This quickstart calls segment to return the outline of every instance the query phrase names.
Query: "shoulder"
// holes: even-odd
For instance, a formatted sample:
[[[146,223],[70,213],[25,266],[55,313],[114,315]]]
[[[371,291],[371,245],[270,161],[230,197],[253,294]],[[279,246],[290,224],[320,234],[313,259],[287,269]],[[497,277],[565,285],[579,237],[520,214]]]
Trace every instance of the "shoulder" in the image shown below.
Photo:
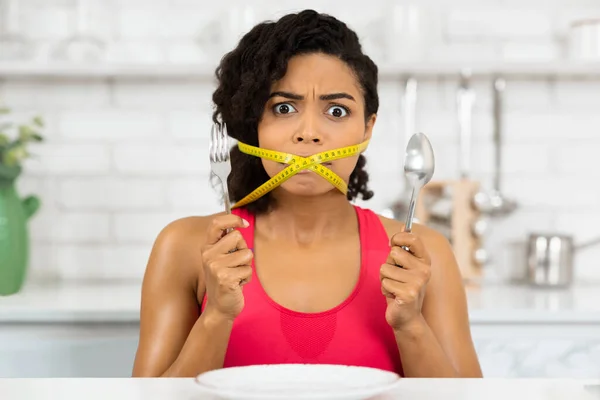
[[[192,216],[179,218],[169,223],[160,230],[153,244],[146,272],[161,276],[182,279],[183,284],[190,284],[196,291],[201,275],[202,246],[205,241],[207,228],[215,216],[223,214],[222,213],[203,216]]]
[[[177,252],[186,248],[191,243],[195,243],[195,247],[198,247],[198,239],[203,239],[208,226],[215,217],[224,213],[222,213],[203,216],[192,216],[179,218],[169,223],[159,232],[154,245],[166,250]]]

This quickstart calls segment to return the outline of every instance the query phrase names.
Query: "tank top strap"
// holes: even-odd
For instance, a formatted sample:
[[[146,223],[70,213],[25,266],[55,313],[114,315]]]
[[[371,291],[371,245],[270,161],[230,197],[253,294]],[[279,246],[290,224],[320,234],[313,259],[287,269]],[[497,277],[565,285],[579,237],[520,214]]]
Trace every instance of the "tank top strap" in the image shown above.
[[[361,242],[363,242],[363,246],[372,251],[384,251],[388,252],[390,248],[388,235],[378,215],[370,209],[362,208],[358,206],[354,206],[358,217],[358,221],[360,225],[360,230]]]

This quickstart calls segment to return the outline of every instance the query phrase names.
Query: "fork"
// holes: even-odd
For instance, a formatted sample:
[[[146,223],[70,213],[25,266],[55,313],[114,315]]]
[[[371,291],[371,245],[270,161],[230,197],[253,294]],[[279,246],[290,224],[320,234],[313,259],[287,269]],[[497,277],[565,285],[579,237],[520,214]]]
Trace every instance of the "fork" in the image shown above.
[[[231,171],[231,167],[229,149],[229,139],[225,123],[215,123],[211,130],[211,134],[209,150],[209,155],[212,173],[216,175],[221,182],[223,193],[223,198],[225,205],[225,210],[227,214],[231,214],[231,207],[228,190],[227,179]],[[226,231],[226,234],[230,232],[231,228]]]

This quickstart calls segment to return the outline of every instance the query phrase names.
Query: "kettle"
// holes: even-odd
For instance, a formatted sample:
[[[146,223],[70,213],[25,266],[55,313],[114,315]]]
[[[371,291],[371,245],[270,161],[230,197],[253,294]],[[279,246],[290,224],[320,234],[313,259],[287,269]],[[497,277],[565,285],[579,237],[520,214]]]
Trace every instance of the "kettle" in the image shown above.
[[[570,285],[573,279],[574,259],[575,253],[580,250],[600,243],[600,237],[582,244],[575,245],[573,237],[565,234],[551,233],[531,233],[528,238],[526,245],[527,253],[527,276],[529,284],[534,286],[549,287],[566,287]]]

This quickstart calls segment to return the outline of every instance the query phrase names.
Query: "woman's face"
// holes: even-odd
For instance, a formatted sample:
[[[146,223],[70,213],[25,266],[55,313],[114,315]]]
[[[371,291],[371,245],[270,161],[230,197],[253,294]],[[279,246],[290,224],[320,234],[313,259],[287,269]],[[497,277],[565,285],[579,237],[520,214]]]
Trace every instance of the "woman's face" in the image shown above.
[[[365,105],[359,82],[349,67],[336,57],[317,53],[295,56],[289,60],[286,75],[272,86],[269,98],[258,126],[259,147],[306,157],[324,151],[358,144],[370,138],[375,120],[375,114],[365,124]],[[303,170],[280,186],[291,194],[312,196],[322,194],[335,189],[331,183],[312,171]],[[357,155],[323,164],[347,182],[358,160]],[[284,169],[287,165],[263,159],[262,163],[268,175],[272,177]]]

